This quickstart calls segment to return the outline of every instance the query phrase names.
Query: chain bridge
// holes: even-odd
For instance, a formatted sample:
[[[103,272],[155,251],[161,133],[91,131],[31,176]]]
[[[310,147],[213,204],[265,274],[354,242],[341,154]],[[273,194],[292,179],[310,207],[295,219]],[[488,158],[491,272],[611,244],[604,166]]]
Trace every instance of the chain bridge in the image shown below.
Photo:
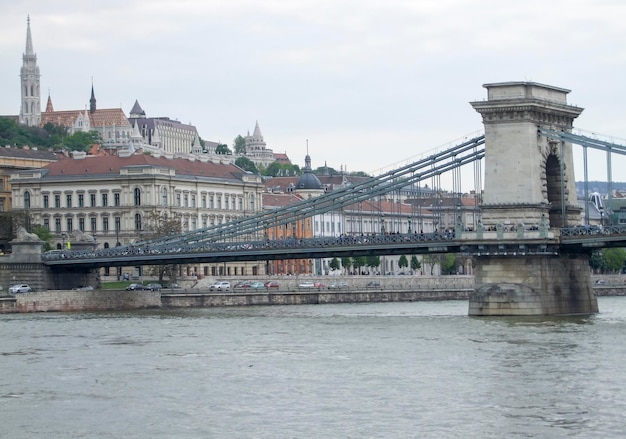
[[[626,155],[626,147],[572,132],[573,121],[583,109],[568,105],[565,99],[570,90],[531,82],[485,83],[489,99],[470,103],[483,116],[484,134],[467,139],[448,149],[438,152],[359,183],[307,199],[283,209],[265,212],[207,228],[107,249],[87,248],[46,253],[42,259],[51,270],[71,270],[107,266],[182,264],[201,262],[260,261],[286,259],[441,253],[462,253],[475,260],[476,290],[470,302],[470,315],[583,314],[597,312],[597,302],[590,286],[588,259],[592,250],[609,247],[626,247],[626,225],[613,224],[589,226],[588,205],[583,209],[576,200],[572,145],[579,145],[583,148],[585,181],[587,177],[587,148],[605,151],[609,162],[612,154]],[[461,179],[468,169],[479,199],[475,224],[465,224],[460,214],[452,228],[424,231],[420,226],[420,212],[411,212],[407,228],[385,229],[386,222],[381,218],[378,230],[363,223],[363,205],[376,206],[392,194],[449,176],[455,193],[461,194]],[[298,229],[305,220],[337,212],[351,218],[353,228],[339,236],[306,238]],[[291,231],[289,237],[275,240],[272,230],[280,228]],[[585,201],[590,199],[585,184]]]

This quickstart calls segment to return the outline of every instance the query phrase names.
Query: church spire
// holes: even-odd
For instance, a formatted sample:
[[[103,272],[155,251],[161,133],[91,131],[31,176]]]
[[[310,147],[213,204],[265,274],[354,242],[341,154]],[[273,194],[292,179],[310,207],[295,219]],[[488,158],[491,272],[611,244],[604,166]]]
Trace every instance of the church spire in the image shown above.
[[[90,113],[92,113],[93,114],[96,110],[96,101],[93,84],[93,78],[92,80],[91,94],[90,103]]]
[[[37,63],[37,57],[34,51],[33,47],[30,24],[30,16],[27,16],[27,24],[26,47],[23,56],[23,64],[20,71],[21,93],[21,106],[19,118],[19,122],[28,126],[39,126],[41,119],[40,79],[40,72]]]

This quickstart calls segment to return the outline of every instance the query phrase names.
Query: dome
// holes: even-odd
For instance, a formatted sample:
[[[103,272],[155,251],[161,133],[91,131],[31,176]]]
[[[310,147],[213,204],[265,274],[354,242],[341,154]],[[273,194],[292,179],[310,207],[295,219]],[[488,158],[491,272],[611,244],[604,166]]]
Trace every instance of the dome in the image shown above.
[[[303,175],[297,181],[295,189],[298,190],[318,190],[322,189],[322,185],[319,179],[313,172],[311,168],[311,158],[307,153],[305,160],[305,167]]]

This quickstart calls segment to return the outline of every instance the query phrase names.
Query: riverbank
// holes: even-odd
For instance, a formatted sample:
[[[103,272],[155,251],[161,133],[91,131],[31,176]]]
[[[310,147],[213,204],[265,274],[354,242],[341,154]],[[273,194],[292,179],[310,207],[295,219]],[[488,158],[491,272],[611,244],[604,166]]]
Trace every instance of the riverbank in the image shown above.
[[[0,313],[63,312],[87,312],[150,309],[200,308],[213,307],[289,305],[381,302],[402,302],[452,300],[467,300],[473,290],[473,278],[466,276],[451,276],[442,278],[423,278],[407,282],[409,278],[402,279],[398,277],[382,282],[373,288],[369,288],[364,284],[340,290],[332,290],[325,287],[302,290],[297,288],[296,282],[284,291],[282,286],[278,291],[262,290],[236,290],[229,292],[218,293],[196,288],[158,291],[130,291],[108,290],[78,291],[55,290],[40,292],[34,292],[0,297]],[[617,279],[594,279],[594,291],[597,296],[626,296],[626,285],[621,277]]]

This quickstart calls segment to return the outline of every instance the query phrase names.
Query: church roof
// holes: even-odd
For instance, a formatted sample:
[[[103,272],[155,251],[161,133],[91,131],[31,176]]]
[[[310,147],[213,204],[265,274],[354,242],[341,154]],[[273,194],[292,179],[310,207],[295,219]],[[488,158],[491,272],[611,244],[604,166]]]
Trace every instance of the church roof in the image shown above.
[[[96,109],[93,113],[87,112],[92,127],[110,126],[125,127],[131,127],[122,109],[118,108],[111,109]],[[41,122],[42,126],[48,123],[63,126],[72,126],[80,115],[85,113],[85,110],[67,110],[65,111],[48,111],[41,113]]]

